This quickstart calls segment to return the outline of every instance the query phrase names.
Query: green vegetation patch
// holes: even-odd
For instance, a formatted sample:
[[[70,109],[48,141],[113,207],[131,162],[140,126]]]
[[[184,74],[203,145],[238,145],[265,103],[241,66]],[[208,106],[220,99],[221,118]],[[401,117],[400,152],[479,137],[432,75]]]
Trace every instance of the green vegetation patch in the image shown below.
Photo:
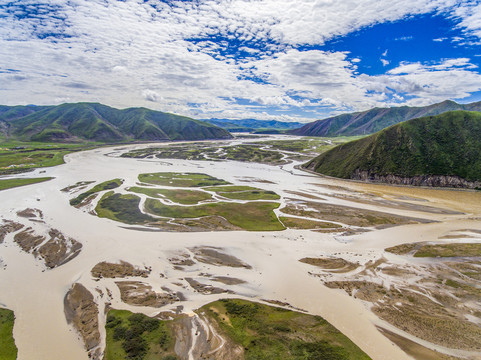
[[[418,243],[402,244],[394,247],[386,248],[385,251],[400,255],[404,255],[410,253],[412,253],[414,257],[470,257],[481,256],[481,243],[462,243],[440,244],[427,244],[422,242]]]
[[[70,200],[70,205],[74,206],[78,205],[88,197],[99,192],[112,189],[117,188],[123,183],[123,179],[113,179],[96,185],[91,189],[83,193],[82,193],[75,198]]]
[[[250,145],[216,146],[201,144],[200,145],[176,146],[157,148],[150,148],[133,150],[121,155],[122,157],[137,158],[145,158],[151,156],[162,159],[206,160],[230,160],[246,162],[257,162],[273,164],[285,164],[287,161],[283,159],[284,155],[278,151],[260,149],[261,145]]]
[[[98,216],[102,218],[108,218],[112,220],[123,222],[129,224],[143,224],[149,222],[155,221],[155,219],[141,212],[139,208],[140,198],[137,196],[128,194],[124,195],[110,191],[103,196],[98,203],[95,209]]]
[[[16,347],[13,335],[14,315],[13,311],[6,309],[0,309],[0,359],[5,360],[13,360],[17,359],[17,347]]]
[[[236,146],[225,147],[221,150],[225,151],[217,156],[218,159],[228,160],[232,160],[244,162],[254,162],[276,164],[282,164],[287,162],[283,158],[283,154],[276,151],[267,150],[261,149],[255,145],[238,145]]]
[[[53,179],[52,177],[42,177],[40,178],[28,178],[10,179],[0,180],[0,190],[4,190],[6,189],[18,187],[46,181]]]
[[[209,200],[213,199],[210,193],[194,190],[174,189],[176,190],[168,189],[159,189],[139,187],[131,187],[128,191],[144,194],[150,197],[158,198],[162,196],[176,203],[187,205],[191,205],[196,204],[201,201]]]
[[[230,184],[229,182],[216,178],[206,174],[196,173],[183,173],[165,172],[160,173],[150,173],[140,174],[138,178],[140,182],[145,183],[157,185],[179,187],[200,187],[222,185],[226,185]]]
[[[316,153],[318,154],[327,150],[335,146],[333,143],[338,141],[345,142],[345,140],[337,140],[337,138],[332,139],[326,138],[318,138],[312,139],[306,138],[308,139],[290,140],[277,140],[263,141],[255,144],[263,146],[269,146],[269,149],[283,151],[302,153],[308,154],[311,153]]]
[[[341,228],[341,225],[329,222],[325,222],[317,221],[306,219],[291,217],[279,217],[280,220],[286,227],[294,229],[323,229],[330,228],[328,229],[337,228]]]
[[[466,257],[481,256],[481,243],[455,243],[451,244],[447,244],[425,245],[415,252],[414,257]]]
[[[224,186],[220,187],[214,187],[206,188],[205,190],[213,191],[217,193],[217,194],[226,198],[240,200],[276,200],[281,199],[279,195],[272,191],[265,190],[252,187],[248,186]]]
[[[278,203],[268,202],[254,202],[243,204],[223,202],[193,206],[171,206],[162,204],[159,200],[147,199],[145,203],[146,212],[159,216],[170,218],[196,218],[215,215],[224,217],[229,222],[234,225],[238,226],[245,230],[254,231],[262,231],[285,230],[284,226],[279,222],[273,210],[280,206]]]
[[[177,359],[174,352],[175,341],[173,332],[167,324],[167,322],[152,318],[139,313],[133,313],[129,311],[111,309],[108,313],[106,323],[106,346],[104,360],[111,360],[131,359],[136,360],[162,360],[166,359],[173,360]]]
[[[370,359],[365,353],[344,335],[321,317],[301,313],[238,299],[225,299],[206,305],[200,309],[204,311],[217,321],[225,334],[235,342],[240,344],[244,347],[246,360],[263,359],[308,360],[326,359],[333,360],[359,360]]]
[[[479,138],[481,131],[481,113],[466,111],[451,111],[436,116],[432,116],[415,119],[397,124],[365,138],[338,146],[322,154],[305,165],[309,169],[327,175],[343,178],[359,178],[361,172],[369,177],[395,175],[401,177],[413,177],[429,175],[434,176],[457,176],[468,181],[481,181],[481,142]],[[439,186],[445,186],[440,181]]]
[[[63,164],[65,155],[75,151],[84,150],[95,146],[95,144],[84,143],[80,144],[62,144],[34,142],[24,142],[13,141],[9,142],[0,142],[0,175],[14,174],[28,171],[40,167],[48,167]]]
[[[223,186],[209,187],[205,188],[205,190],[217,192],[227,193],[230,192],[237,192],[244,191],[257,190],[257,188],[249,186],[241,185],[232,185],[228,186]]]

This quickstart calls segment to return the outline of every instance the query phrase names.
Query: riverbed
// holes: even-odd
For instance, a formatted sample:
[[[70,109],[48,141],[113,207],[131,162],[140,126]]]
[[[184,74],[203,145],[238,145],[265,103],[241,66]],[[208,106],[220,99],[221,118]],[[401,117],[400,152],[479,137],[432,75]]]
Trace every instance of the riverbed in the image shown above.
[[[345,334],[374,359],[407,359],[411,358],[377,330],[376,325],[387,326],[370,311],[369,307],[338,289],[328,288],[316,277],[309,274],[311,267],[298,261],[304,257],[329,256],[334,254],[350,261],[365,263],[383,256],[385,248],[409,242],[434,241],[445,234],[460,229],[481,230],[481,192],[413,188],[366,184],[317,176],[296,168],[297,162],[279,166],[231,161],[195,161],[121,158],[120,153],[146,145],[129,145],[91,150],[67,155],[65,165],[37,170],[22,177],[49,176],[55,179],[43,183],[0,191],[0,218],[18,222],[39,230],[53,228],[83,244],[82,251],[72,261],[51,270],[33,256],[24,252],[14,243],[10,234],[0,246],[0,305],[13,310],[16,316],[14,334],[20,360],[64,359],[87,360],[87,354],[77,333],[65,320],[63,305],[64,296],[73,283],[80,282],[93,294],[102,314],[106,301],[114,308],[154,315],[160,311],[177,310],[190,314],[200,306],[223,297],[239,297],[257,301],[275,300],[323,317]],[[139,173],[164,172],[204,173],[240,185],[248,185],[276,192],[281,196],[281,206],[303,198],[290,192],[301,192],[315,196],[330,204],[344,205],[422,219],[432,222],[389,227],[356,234],[323,233],[306,230],[289,230],[269,232],[226,231],[182,233],[133,230],[118,222],[98,217],[69,205],[70,193],[59,191],[79,181],[103,182],[115,178],[125,179],[124,186],[135,186]],[[121,260],[152,269],[149,277],[142,280],[157,290],[167,287],[182,293],[185,299],[161,309],[129,305],[121,301],[119,290],[112,279],[95,280],[89,271],[100,261],[117,262]],[[191,252],[195,247],[215,247],[242,260],[252,268],[233,268],[200,263],[190,268],[174,268],[169,259],[178,254]],[[184,277],[201,278],[206,274],[241,278],[245,283],[231,286],[232,294],[204,294],[196,291],[185,282]],[[369,201],[354,201],[353,196],[362,196],[369,194],[414,205],[410,208],[380,205]],[[27,208],[41,209],[44,223],[18,217],[16,213]],[[428,212],[415,208],[416,203],[448,211]],[[112,299],[104,295],[111,291]]]

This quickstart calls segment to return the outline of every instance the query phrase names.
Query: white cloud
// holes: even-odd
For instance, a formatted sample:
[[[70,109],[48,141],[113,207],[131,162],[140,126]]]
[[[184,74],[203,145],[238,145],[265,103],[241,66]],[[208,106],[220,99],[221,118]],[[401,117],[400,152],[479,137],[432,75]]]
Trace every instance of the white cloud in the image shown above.
[[[454,10],[452,13],[452,17],[459,19],[461,21],[458,25],[459,28],[465,29],[466,34],[477,37],[479,43],[479,39],[481,39],[481,3],[478,1],[471,1],[461,1],[459,5]]]
[[[381,58],[380,60],[383,65],[384,66],[385,66],[389,65],[390,61],[386,59]]]
[[[71,101],[97,101],[118,107],[145,106],[191,116],[254,117],[266,106],[281,109],[308,107],[347,109],[362,109],[408,98],[413,95],[421,102],[433,101],[441,97],[461,97],[479,88],[479,74],[467,58],[444,60],[436,64],[404,63],[382,76],[369,76],[357,73],[360,58],[348,59],[346,52],[300,51],[294,48],[300,44],[315,45],[377,23],[400,20],[412,15],[433,12],[448,12],[460,20],[460,27],[481,37],[478,8],[466,1],[450,0],[408,0],[397,2],[389,0],[321,0],[301,1],[279,0],[182,1],[90,0],[46,0],[40,5],[34,0],[24,0],[21,7],[3,0],[0,10],[0,69],[15,69],[17,73],[0,73],[0,99],[6,104],[33,103],[57,103],[59,98]],[[229,41],[213,41],[212,34],[250,42],[239,47],[247,57],[239,61],[231,57]],[[237,98],[249,105],[239,105]],[[289,119],[291,115],[282,115],[282,119]],[[267,117],[279,119],[280,114]],[[388,60],[380,59],[386,67]],[[193,38],[202,40],[194,43]]]
[[[364,83],[364,88],[379,92],[383,91],[387,93],[392,93],[395,99],[404,94],[404,95],[413,99],[404,102],[405,104],[419,106],[450,99],[463,98],[468,96],[472,92],[481,91],[481,74],[471,71],[473,65],[469,63],[469,59],[462,58],[458,59],[448,59],[436,64],[427,65],[419,63],[405,63],[387,72],[387,74],[373,77],[361,76],[360,78]]]
[[[142,95],[147,101],[156,102],[160,99],[160,97],[158,93],[152,90],[148,89],[142,91]]]

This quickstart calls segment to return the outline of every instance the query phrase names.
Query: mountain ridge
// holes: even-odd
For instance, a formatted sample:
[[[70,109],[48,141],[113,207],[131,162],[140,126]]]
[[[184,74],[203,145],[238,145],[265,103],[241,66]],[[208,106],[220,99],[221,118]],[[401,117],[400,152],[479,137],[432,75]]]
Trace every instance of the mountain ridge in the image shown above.
[[[391,126],[367,137],[340,145],[320,155],[303,166],[307,169],[323,174],[340,178],[384,182],[396,184],[477,188],[481,188],[481,113],[457,110],[438,115],[414,119]]]
[[[67,103],[54,106],[0,106],[0,131],[4,138],[24,141],[57,142],[73,142],[82,140],[106,142],[141,141],[186,140],[227,139],[232,137],[228,131],[211,124],[183,116],[148,109],[141,107],[118,109],[98,103],[85,103]]]
[[[288,134],[306,136],[347,136],[371,134],[398,123],[420,117],[438,115],[444,112],[458,110],[477,111],[481,111],[481,101],[468,104],[459,104],[450,100],[445,101],[427,106],[421,107],[411,107],[407,106],[384,108],[375,108],[360,112],[342,114],[337,116],[315,121],[307,124],[297,129],[287,131]]]

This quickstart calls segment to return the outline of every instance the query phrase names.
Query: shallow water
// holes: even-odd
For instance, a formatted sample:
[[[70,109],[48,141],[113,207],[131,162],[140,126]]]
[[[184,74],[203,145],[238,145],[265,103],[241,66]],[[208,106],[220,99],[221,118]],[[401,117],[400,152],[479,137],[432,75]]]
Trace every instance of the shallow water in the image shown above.
[[[396,347],[374,327],[380,322],[367,308],[342,292],[324,287],[319,279],[308,274],[312,268],[298,260],[306,256],[318,256],[342,253],[344,258],[359,261],[367,261],[379,257],[386,247],[408,242],[434,240],[452,230],[467,229],[481,229],[480,221],[476,218],[481,215],[481,193],[425,189],[419,189],[363,184],[320,177],[295,169],[294,164],[275,166],[227,161],[221,162],[170,160],[139,160],[115,157],[117,146],[70,154],[64,165],[43,169],[41,176],[52,176],[56,179],[47,182],[0,192],[0,218],[18,221],[40,229],[46,227],[16,216],[16,212],[29,207],[42,209],[46,224],[81,242],[83,246],[81,254],[70,262],[56,269],[48,270],[31,255],[22,252],[9,235],[0,247],[0,257],[6,264],[6,268],[0,271],[0,303],[15,311],[16,319],[14,332],[20,360],[65,359],[84,360],[88,358],[76,333],[66,322],[63,312],[63,297],[73,282],[81,282],[94,294],[102,312],[106,297],[101,297],[94,289],[110,289],[114,296],[111,306],[153,315],[161,310],[174,309],[179,303],[160,309],[131,306],[121,302],[118,289],[113,280],[107,279],[97,282],[92,279],[89,271],[97,262],[123,260],[139,266],[152,266],[152,272],[148,279],[142,279],[159,292],[162,285],[183,293],[187,299],[181,303],[187,313],[211,301],[227,296],[279,300],[325,318],[348,336],[374,359],[408,359],[407,355]],[[440,221],[436,223],[399,226],[349,237],[298,230],[289,230],[278,232],[220,232],[186,233],[149,232],[126,229],[122,224],[94,216],[70,206],[68,201],[72,196],[59,190],[80,181],[104,181],[119,177],[125,179],[124,187],[135,185],[138,173],[163,171],[180,172],[201,172],[241,185],[250,185],[277,192],[284,198],[296,198],[285,191],[301,191],[323,196],[330,203],[369,209],[380,209],[373,205],[357,203],[328,196],[338,191],[321,185],[342,186],[354,191],[427,199],[422,204],[464,211],[465,215],[428,214],[420,212],[383,207],[382,211]],[[231,268],[202,264],[176,271],[167,259],[173,254],[194,246],[216,246],[250,264],[254,269]],[[204,295],[195,292],[182,282],[185,275],[199,279],[199,273],[236,277],[248,282],[231,287],[238,295]],[[247,177],[270,181],[274,184],[240,182]],[[29,177],[39,174],[40,170],[22,176]],[[136,146],[122,146],[123,149],[140,147]]]

